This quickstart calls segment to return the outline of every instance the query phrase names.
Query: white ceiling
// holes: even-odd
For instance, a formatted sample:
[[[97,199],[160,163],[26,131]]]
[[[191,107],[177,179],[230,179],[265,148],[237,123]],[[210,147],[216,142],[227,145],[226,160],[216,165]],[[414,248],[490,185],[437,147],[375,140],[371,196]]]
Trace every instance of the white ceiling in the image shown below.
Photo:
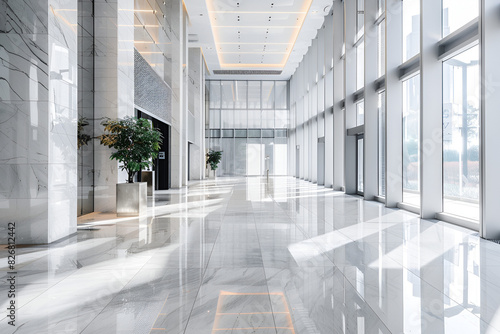
[[[185,0],[190,22],[189,31],[190,47],[202,47],[210,74],[210,79],[247,79],[262,80],[271,79],[275,80],[289,79],[304,56],[324,21],[324,16],[329,13],[333,0]],[[273,70],[282,71],[281,75],[227,75],[213,74],[218,70]]]

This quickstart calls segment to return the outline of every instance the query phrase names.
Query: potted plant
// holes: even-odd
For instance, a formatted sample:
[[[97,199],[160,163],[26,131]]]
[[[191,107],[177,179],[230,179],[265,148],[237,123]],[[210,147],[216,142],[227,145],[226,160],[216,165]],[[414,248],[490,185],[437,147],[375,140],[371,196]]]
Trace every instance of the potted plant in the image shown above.
[[[210,150],[209,151],[206,155],[207,164],[209,168],[209,177],[211,178],[210,174],[210,170],[214,171],[213,172],[213,178],[215,178],[216,174],[216,170],[218,167],[219,162],[220,164],[222,153],[222,151]]]
[[[122,164],[119,167],[127,172],[127,183],[120,183],[116,185],[116,207],[118,216],[133,216],[146,214],[147,208],[147,182],[138,182],[134,183],[134,177],[136,173],[142,169],[148,168],[152,163],[152,159],[157,157],[160,146],[162,142],[162,135],[160,131],[152,127],[151,123],[147,119],[127,117],[123,119],[113,120],[106,119],[102,122],[105,133],[99,137],[102,145],[114,149],[114,152],[110,155],[110,159],[116,160]]]

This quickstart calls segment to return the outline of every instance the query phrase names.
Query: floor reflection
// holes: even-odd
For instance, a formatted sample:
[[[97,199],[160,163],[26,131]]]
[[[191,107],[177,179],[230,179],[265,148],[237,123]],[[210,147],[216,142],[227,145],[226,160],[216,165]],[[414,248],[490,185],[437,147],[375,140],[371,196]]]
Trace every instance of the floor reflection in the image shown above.
[[[19,325],[15,329],[6,324],[7,299],[0,297],[0,333],[181,333],[185,334],[224,333],[378,333],[500,333],[500,245],[480,239],[475,232],[442,222],[423,220],[406,211],[386,208],[378,202],[370,202],[293,178],[283,177],[269,178],[249,177],[245,178],[223,178],[192,183],[186,189],[163,191],[149,198],[148,216],[120,218],[111,213],[95,213],[79,218],[78,234],[51,245],[18,247],[16,259],[18,272],[16,299]],[[7,296],[8,287],[7,248],[0,249],[0,296]]]
[[[284,293],[242,293],[225,291],[221,291],[219,295],[212,332],[213,334],[226,332],[231,333],[274,333],[278,330],[282,333],[286,333],[295,334],[293,323],[287,302]],[[263,307],[269,299],[274,309],[271,311]],[[278,316],[279,323],[276,322],[275,316]]]

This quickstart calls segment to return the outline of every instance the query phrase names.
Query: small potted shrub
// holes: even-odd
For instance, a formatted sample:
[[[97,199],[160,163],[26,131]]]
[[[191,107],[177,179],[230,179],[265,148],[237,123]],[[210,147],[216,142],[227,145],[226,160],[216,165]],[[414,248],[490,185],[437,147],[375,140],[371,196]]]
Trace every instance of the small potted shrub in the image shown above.
[[[209,151],[206,155],[207,166],[209,167],[209,177],[212,178],[210,174],[211,169],[213,172],[213,178],[215,178],[216,174],[216,169],[218,168],[218,164],[220,163],[222,155],[222,151],[210,150]]]
[[[122,164],[119,167],[127,172],[127,183],[120,183],[116,185],[116,208],[118,216],[129,216],[142,215],[147,212],[147,182],[138,182],[134,183],[134,175],[142,169],[149,168],[152,163],[152,159],[157,157],[162,141],[162,135],[160,131],[152,127],[151,123],[146,119],[129,117],[124,119],[112,120],[107,119],[102,122],[105,133],[100,136],[101,144],[114,150],[109,159],[116,160]]]

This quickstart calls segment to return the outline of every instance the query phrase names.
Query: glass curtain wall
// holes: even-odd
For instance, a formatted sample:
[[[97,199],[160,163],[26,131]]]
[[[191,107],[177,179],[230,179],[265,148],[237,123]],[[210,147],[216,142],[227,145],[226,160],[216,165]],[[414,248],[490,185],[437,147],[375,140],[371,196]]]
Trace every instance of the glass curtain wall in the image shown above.
[[[211,80],[209,84],[209,120],[208,147],[213,150],[219,150],[223,151],[221,162],[217,171],[217,175],[244,175],[257,176],[266,175],[268,169],[270,175],[287,175],[287,158],[288,150],[287,145],[288,111],[288,81],[229,81]]]
[[[318,34],[318,42],[326,51],[333,40],[333,53],[322,58],[315,55],[321,49],[312,45],[290,80],[290,102],[294,107],[293,121],[289,130],[289,142],[294,144],[294,152],[288,156],[298,176],[314,183],[314,149],[318,136],[333,140],[334,189],[346,189],[346,181],[335,177],[346,174],[345,157],[353,152],[345,152],[345,129],[336,126],[355,119],[357,125],[364,124],[366,129],[377,129],[377,168],[365,168],[365,180],[378,179],[378,190],[370,181],[363,184],[364,192],[370,197],[377,192],[381,201],[385,197],[392,205],[409,204],[400,206],[429,216],[433,213],[444,221],[450,215],[466,218],[468,227],[471,221],[479,221],[479,201],[482,157],[481,152],[480,104],[481,84],[479,33],[473,36],[466,26],[475,24],[480,14],[479,0],[442,0],[425,7],[426,11],[421,14],[421,0],[401,0],[401,12],[395,1],[381,0],[358,0],[354,1],[334,2],[331,15],[325,17],[325,24],[321,31],[327,29],[330,19],[340,25],[333,31],[333,39],[326,40]],[[429,128],[436,129],[436,124],[428,117],[420,118],[430,110],[421,110],[421,97],[426,103],[428,91],[421,92],[421,71],[435,77],[442,75],[442,86],[431,87],[437,92],[442,90],[442,100],[435,101],[439,110],[442,102],[442,132],[439,137],[430,137]],[[441,37],[435,60],[424,56],[425,61],[418,63],[421,43],[427,48],[428,39],[422,39],[421,32]],[[442,159],[437,155],[421,156],[424,143],[432,142],[442,147]],[[422,192],[433,193],[442,193],[442,206],[419,201]],[[422,163],[436,164],[436,175],[442,175],[442,187],[430,176],[428,169],[422,169]],[[377,60],[377,79],[364,67],[374,56]],[[361,156],[356,152],[357,161],[374,162],[370,150]],[[369,77],[376,80],[365,84],[375,86],[376,90],[363,90],[366,69]],[[425,23],[442,17],[442,24],[435,27]],[[384,77],[388,70],[399,75],[399,80]],[[397,124],[386,124],[386,119],[395,120]],[[377,117],[363,117],[377,112]],[[401,147],[388,144],[401,142]],[[352,192],[352,179],[349,187],[348,192]],[[323,102],[325,119],[321,114]],[[461,219],[448,218],[458,223]],[[328,121],[329,111],[334,115]],[[453,39],[445,38],[453,33]],[[279,119],[275,111],[275,123]],[[394,134],[395,126],[399,130]]]

